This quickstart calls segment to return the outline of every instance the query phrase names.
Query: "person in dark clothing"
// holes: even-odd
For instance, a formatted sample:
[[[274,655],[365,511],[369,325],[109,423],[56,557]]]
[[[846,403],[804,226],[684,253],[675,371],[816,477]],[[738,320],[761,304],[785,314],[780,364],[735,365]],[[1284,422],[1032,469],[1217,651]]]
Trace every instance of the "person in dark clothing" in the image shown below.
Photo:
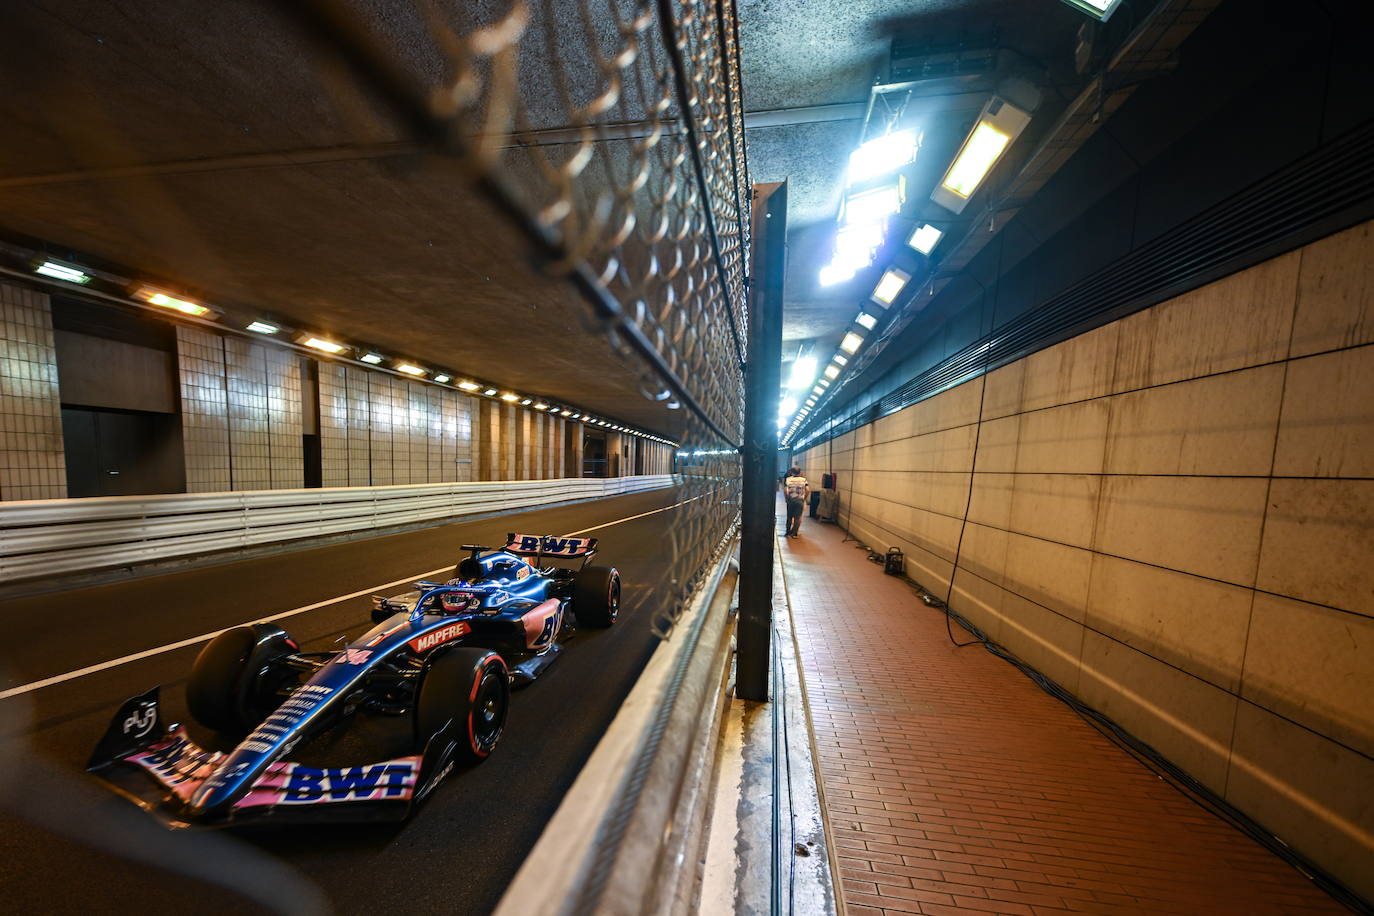
[[[791,537],[799,537],[799,531],[801,518],[805,505],[806,499],[810,492],[809,484],[799,468],[794,466],[789,471],[783,482],[783,487],[787,513],[787,521],[786,536]]]

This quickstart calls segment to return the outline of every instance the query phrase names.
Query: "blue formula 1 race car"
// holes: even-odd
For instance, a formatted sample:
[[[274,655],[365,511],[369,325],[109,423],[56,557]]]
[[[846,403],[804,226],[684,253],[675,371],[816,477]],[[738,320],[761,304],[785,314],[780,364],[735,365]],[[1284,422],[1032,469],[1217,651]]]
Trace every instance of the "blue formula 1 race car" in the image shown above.
[[[417,582],[412,593],[392,598],[374,598],[373,629],[333,652],[304,652],[281,627],[261,623],[233,628],[216,636],[198,655],[188,680],[186,698],[192,718],[234,747],[224,752],[199,748],[181,725],[164,725],[157,687],[124,703],[88,762],[89,770],[171,826],[223,826],[249,822],[403,820],[454,768],[479,763],[493,752],[504,730],[511,688],[530,683],[556,658],[577,626],[608,628],[617,618],[621,585],[615,568],[590,565],[597,539],[511,534],[501,550],[470,544],[449,583]],[[361,713],[400,718],[409,725],[410,754],[372,764],[340,766],[288,759],[303,756]],[[576,569],[553,564],[557,560],[581,560]]]

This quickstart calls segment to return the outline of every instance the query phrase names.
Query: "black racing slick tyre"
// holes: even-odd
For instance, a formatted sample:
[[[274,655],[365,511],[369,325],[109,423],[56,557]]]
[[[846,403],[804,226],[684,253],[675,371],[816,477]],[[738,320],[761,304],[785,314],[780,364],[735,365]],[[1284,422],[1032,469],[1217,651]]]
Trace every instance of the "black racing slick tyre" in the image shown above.
[[[295,651],[297,646],[281,628],[265,624],[232,628],[220,634],[204,647],[193,664],[188,681],[186,694],[189,711],[197,722],[214,731],[233,735],[247,733],[280,704],[278,689],[283,683],[282,673],[274,670],[274,663]]]
[[[573,607],[577,622],[582,625],[598,628],[609,628],[617,619],[620,601],[621,584],[618,571],[614,568],[592,566],[579,571],[575,578]]]
[[[423,753],[448,757],[459,766],[469,766],[485,760],[496,747],[504,730],[509,704],[510,684],[506,666],[497,653],[481,649],[459,647],[443,652],[433,659],[424,673],[415,707],[415,726],[417,745]]]

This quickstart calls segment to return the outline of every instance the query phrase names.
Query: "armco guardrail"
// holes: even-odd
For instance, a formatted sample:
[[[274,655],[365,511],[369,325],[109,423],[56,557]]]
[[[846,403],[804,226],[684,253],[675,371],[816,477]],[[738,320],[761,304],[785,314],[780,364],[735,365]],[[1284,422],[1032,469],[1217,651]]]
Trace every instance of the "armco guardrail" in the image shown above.
[[[529,508],[571,500],[599,498],[667,487],[674,483],[671,474],[620,478],[506,481],[91,498],[0,503],[0,583],[77,572],[319,536],[340,534],[445,518]]]

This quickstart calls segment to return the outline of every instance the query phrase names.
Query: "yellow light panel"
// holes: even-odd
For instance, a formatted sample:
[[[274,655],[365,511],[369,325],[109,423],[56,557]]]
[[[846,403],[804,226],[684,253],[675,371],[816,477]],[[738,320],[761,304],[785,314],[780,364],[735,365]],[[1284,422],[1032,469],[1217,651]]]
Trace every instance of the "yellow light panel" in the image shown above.
[[[942,181],[942,186],[962,198],[970,198],[1010,142],[1010,136],[984,121],[977,125]]]

